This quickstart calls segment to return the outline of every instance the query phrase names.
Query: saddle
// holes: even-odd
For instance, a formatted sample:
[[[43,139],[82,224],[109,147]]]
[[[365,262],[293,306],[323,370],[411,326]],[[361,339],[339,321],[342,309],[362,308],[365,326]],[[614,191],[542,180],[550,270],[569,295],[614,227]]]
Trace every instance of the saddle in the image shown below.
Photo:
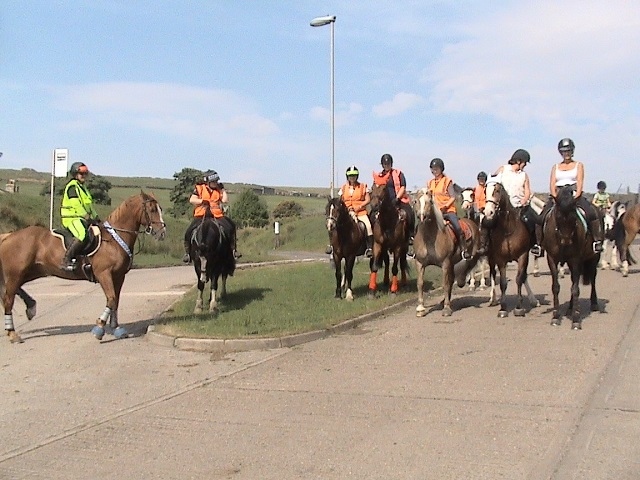
[[[79,254],[79,256],[93,256],[99,248],[101,243],[101,235],[100,228],[96,225],[90,225],[87,231],[87,235],[82,249]],[[51,232],[53,236],[59,238],[63,247],[66,251],[75,238],[71,232],[65,228],[63,229],[55,229]]]
[[[460,225],[463,236],[465,241],[471,240],[473,233],[471,229],[466,222],[459,221]],[[451,237],[455,242],[457,240],[454,228],[447,219],[446,224],[448,228],[448,232]]]

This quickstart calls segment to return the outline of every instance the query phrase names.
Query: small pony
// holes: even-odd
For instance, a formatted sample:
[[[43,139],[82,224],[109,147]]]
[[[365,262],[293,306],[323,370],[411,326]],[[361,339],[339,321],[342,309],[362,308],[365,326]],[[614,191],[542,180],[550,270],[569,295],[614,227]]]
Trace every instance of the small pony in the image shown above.
[[[408,265],[406,260],[409,244],[408,220],[398,210],[388,193],[386,185],[373,184],[371,195],[371,211],[374,242],[373,247],[373,253],[370,263],[369,296],[375,296],[377,288],[377,271],[386,259],[388,266],[389,258],[389,251],[393,256],[393,261],[391,273],[390,293],[395,294],[401,286],[406,285]],[[387,266],[385,270],[385,285],[389,282]],[[398,282],[398,271],[401,271],[401,278]]]
[[[230,240],[231,233],[230,226],[225,230],[219,220],[214,219],[211,213],[211,209],[207,208],[201,223],[194,230],[190,246],[190,254],[194,261],[194,267],[197,278],[198,293],[194,313],[200,315],[203,311],[203,293],[206,283],[210,281],[210,298],[208,311],[214,314],[218,312],[218,301],[226,297],[226,285],[227,277],[234,275],[236,262],[233,252],[233,246]],[[219,281],[222,285],[218,293]]]
[[[417,194],[417,200],[415,206],[418,223],[417,231],[414,241],[415,260],[418,268],[417,278],[418,302],[416,309],[416,316],[421,317],[426,315],[423,287],[424,283],[424,271],[428,265],[436,265],[442,267],[444,298],[442,316],[452,316],[451,301],[451,295],[453,283],[455,278],[459,287],[463,287],[467,275],[476,264],[479,238],[479,230],[475,222],[468,219],[460,219],[461,229],[473,238],[472,256],[471,260],[463,260],[452,227],[445,222],[442,212],[436,206],[431,193],[427,188],[422,188]]]
[[[542,245],[547,252],[547,260],[552,279],[553,309],[551,325],[561,325],[558,296],[560,289],[560,285],[558,281],[558,263],[567,262],[571,276],[571,297],[567,314],[572,318],[572,329],[577,330],[582,328],[582,321],[578,304],[580,291],[579,286],[581,277],[585,285],[591,285],[590,306],[591,311],[599,311],[598,299],[596,291],[596,280],[597,270],[600,254],[593,251],[593,235],[588,231],[586,221],[583,214],[578,213],[572,186],[564,186],[559,188],[554,205],[544,220]]]
[[[621,272],[623,277],[627,277],[629,272],[629,266],[637,263],[630,251],[630,246],[638,233],[640,233],[640,204],[636,204],[630,207],[626,205],[623,211],[621,210],[624,204],[620,204],[614,218],[617,218],[611,232],[611,236],[614,240],[620,256],[621,264]]]
[[[354,297],[351,286],[353,278],[353,271],[357,255],[364,254],[366,247],[366,229],[364,225],[358,222],[350,215],[344,202],[339,198],[331,198],[325,207],[326,225],[329,235],[332,248],[333,262],[335,269],[335,277],[336,283],[335,298],[341,299],[343,295],[346,300],[352,301]],[[342,262],[344,258],[344,270],[342,270]]]
[[[603,220],[603,230],[604,236],[603,249],[600,260],[599,267],[604,270],[610,268],[614,270],[619,270],[620,266],[618,260],[618,251],[613,236],[613,227],[626,208],[625,204],[615,200],[610,207],[604,211]]]
[[[473,292],[476,288],[476,276],[479,276],[479,284],[478,288],[481,290],[486,290],[486,279],[489,274],[489,264],[486,256],[483,256],[478,259],[476,266],[469,274],[469,290]],[[478,225],[480,225],[482,214],[476,211],[474,206],[475,200],[475,192],[473,188],[469,187],[464,189],[460,192],[461,198],[462,196],[461,208],[465,213],[465,218],[471,219]]]

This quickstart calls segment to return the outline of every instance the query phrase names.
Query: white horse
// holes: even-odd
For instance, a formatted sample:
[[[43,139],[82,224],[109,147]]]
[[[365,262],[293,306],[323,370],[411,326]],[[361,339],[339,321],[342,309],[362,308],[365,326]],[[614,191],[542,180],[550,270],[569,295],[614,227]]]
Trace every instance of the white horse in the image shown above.
[[[479,282],[478,288],[481,290],[485,290],[487,286],[486,281],[487,277],[492,278],[489,274],[489,265],[486,256],[482,256],[478,261],[476,265],[468,275],[469,290],[473,292],[476,288],[476,281]],[[474,206],[475,204],[474,189],[470,188],[466,188],[460,192],[462,199],[461,209],[465,212],[467,218],[474,219],[483,216],[481,212],[475,212]],[[479,224],[479,218],[477,223]]]

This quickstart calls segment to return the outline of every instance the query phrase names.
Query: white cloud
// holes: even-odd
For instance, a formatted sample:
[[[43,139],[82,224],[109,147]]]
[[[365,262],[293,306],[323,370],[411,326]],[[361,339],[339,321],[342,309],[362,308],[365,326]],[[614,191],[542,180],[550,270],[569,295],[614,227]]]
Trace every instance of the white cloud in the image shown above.
[[[399,115],[415,107],[425,103],[425,99],[420,95],[404,92],[400,92],[394,96],[392,100],[386,101],[374,106],[372,110],[375,115],[379,117],[390,117]]]
[[[363,110],[363,108],[361,104],[354,102],[347,104],[340,104],[335,107],[335,112],[334,121],[336,127],[341,126],[350,125],[356,122]],[[309,111],[310,118],[328,123],[330,123],[330,109],[323,107],[314,107]]]

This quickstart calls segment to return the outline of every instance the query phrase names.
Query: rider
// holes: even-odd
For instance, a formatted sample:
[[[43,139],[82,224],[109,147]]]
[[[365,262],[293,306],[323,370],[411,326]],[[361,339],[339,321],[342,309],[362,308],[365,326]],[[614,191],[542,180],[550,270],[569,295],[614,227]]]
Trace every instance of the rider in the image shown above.
[[[223,184],[219,183],[220,177],[215,171],[209,170],[204,175],[203,182],[196,185],[188,201],[194,206],[194,218],[185,233],[184,240],[184,244],[185,254],[182,260],[185,264],[191,262],[190,251],[190,245],[193,232],[205,215],[207,207],[209,208],[214,217],[230,236],[230,242],[233,248],[233,252],[234,258],[239,259],[242,255],[237,251],[236,238],[236,225],[229,217],[225,216],[223,205],[228,203],[228,196]],[[208,202],[209,206],[203,205],[204,202]]]
[[[66,251],[63,262],[60,267],[63,270],[71,272],[75,270],[76,264],[76,257],[84,247],[87,236],[87,230],[91,222],[99,221],[98,216],[93,206],[93,200],[91,195],[85,184],[89,171],[87,166],[81,162],[76,162],[71,165],[69,173],[71,177],[65,187],[63,197],[61,204],[61,222],[64,228],[70,231],[73,236],[73,241]]]
[[[427,188],[431,191],[436,205],[442,212],[445,219],[448,219],[452,226],[459,243],[462,257],[467,260],[472,257],[468,251],[465,239],[457,216],[455,203],[456,197],[453,180],[443,173],[445,168],[443,160],[439,158],[433,158],[430,163],[430,167],[431,171],[434,176],[428,183]]]
[[[598,209],[603,210],[610,208],[612,205],[610,195],[606,190],[607,186],[604,181],[599,181],[597,184],[597,192],[594,196],[592,200],[592,204]]]
[[[409,245],[413,245],[413,240],[415,232],[415,216],[411,205],[411,201],[406,188],[406,180],[402,171],[393,167],[393,157],[389,154],[382,154],[381,161],[382,171],[376,174],[382,182],[383,183],[386,176],[386,183],[390,198],[396,200],[397,207],[402,210],[407,221],[407,226],[409,234]]]
[[[602,244],[604,239],[601,222],[598,217],[598,214],[595,208],[583,195],[584,171],[584,167],[582,163],[575,160],[573,157],[575,146],[574,142],[569,138],[562,138],[558,144],[558,150],[563,159],[560,163],[554,165],[551,171],[550,180],[550,194],[553,199],[557,196],[558,188],[569,185],[573,187],[576,205],[584,211],[588,222],[588,228],[592,235],[594,240],[592,248],[595,253],[601,252],[603,248]],[[540,247],[542,239],[542,229],[537,227],[536,232],[537,241],[532,250],[535,256],[542,256],[544,253]],[[545,205],[540,217],[542,222],[545,216],[551,208],[552,204],[552,199]]]
[[[532,240],[535,240],[535,224],[536,214],[531,209],[529,203],[532,195],[529,178],[524,169],[530,161],[530,156],[529,152],[523,149],[517,149],[512,155],[507,164],[502,166],[497,169],[493,176],[497,178],[502,185],[509,198],[511,204],[520,214],[521,218],[527,227]],[[482,226],[480,251],[486,253],[488,237],[486,226]]]
[[[483,212],[485,207],[486,201],[486,194],[485,189],[487,178],[487,173],[483,171],[480,171],[477,176],[478,183],[474,189],[474,208],[475,218],[479,218],[479,217]]]
[[[340,197],[347,207],[351,216],[357,221],[361,221],[365,225],[367,233],[365,256],[369,258],[372,256],[373,236],[373,232],[366,208],[370,201],[370,196],[367,184],[358,182],[359,171],[355,165],[351,165],[346,171],[347,182],[341,188],[339,192]]]

